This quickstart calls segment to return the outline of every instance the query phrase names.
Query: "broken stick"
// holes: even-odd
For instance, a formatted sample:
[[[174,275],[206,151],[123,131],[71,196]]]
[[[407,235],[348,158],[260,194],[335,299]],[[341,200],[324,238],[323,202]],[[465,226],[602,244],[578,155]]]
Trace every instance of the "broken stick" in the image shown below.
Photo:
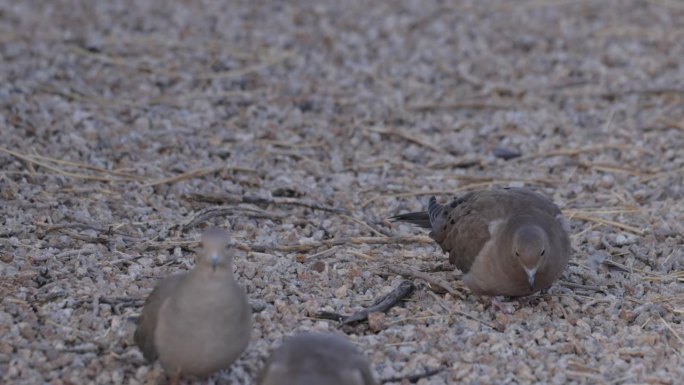
[[[347,325],[353,323],[364,321],[368,319],[369,314],[376,312],[386,312],[399,303],[403,299],[412,294],[415,289],[413,282],[407,280],[400,283],[398,287],[388,294],[375,301],[374,304],[349,316],[346,316],[331,312],[321,311],[315,316],[318,318],[334,320],[340,322],[340,326]]]
[[[387,269],[394,273],[402,276],[406,278],[411,277],[421,279],[425,281],[429,284],[437,287],[449,293],[453,296],[463,299],[464,298],[463,294],[459,292],[455,289],[447,282],[435,276],[419,271],[410,268],[406,268],[392,265],[388,265]]]
[[[443,367],[436,368],[426,368],[424,373],[420,373],[406,376],[393,377],[381,380],[381,383],[385,384],[387,383],[398,382],[403,383],[404,380],[406,380],[410,383],[415,383],[424,378],[428,378],[437,374],[441,372],[446,368]]]

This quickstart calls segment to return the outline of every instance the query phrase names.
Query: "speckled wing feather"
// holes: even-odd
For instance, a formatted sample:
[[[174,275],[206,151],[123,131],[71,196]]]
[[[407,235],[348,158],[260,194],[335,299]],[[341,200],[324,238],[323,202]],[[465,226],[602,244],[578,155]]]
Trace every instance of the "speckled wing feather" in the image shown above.
[[[479,213],[476,195],[471,193],[457,199],[442,207],[441,215],[443,219],[435,223],[430,234],[444,251],[448,253],[450,262],[466,274],[470,267],[481,250],[490,237],[488,228],[490,220]]]
[[[134,340],[142,352],[146,360],[153,362],[158,358],[158,354],[154,339],[159,310],[161,306],[164,302],[180,283],[185,274],[174,275],[161,281],[150,294],[145,302],[138,326],[134,334]]]

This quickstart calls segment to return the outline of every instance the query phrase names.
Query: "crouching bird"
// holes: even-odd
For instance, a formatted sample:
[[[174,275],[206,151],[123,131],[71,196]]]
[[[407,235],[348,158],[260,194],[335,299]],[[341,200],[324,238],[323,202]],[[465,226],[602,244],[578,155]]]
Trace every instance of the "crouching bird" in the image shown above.
[[[237,283],[232,273],[233,250],[228,248],[230,238],[228,232],[213,227],[202,234],[202,248],[193,271],[169,277],[160,282],[146,300],[134,338],[146,359],[151,362],[158,360],[166,372],[172,376],[172,382],[177,383],[181,375],[204,377],[230,366],[246,348],[250,340],[252,325],[251,309],[244,291]]]
[[[464,284],[476,294],[515,297],[528,295],[551,286],[564,270],[568,262],[571,249],[568,233],[569,227],[559,208],[544,196],[524,188],[506,188],[471,192],[445,205],[438,204],[434,196],[430,198],[427,211],[402,214],[390,218],[396,221],[408,222],[431,230],[430,235],[449,256],[449,261],[462,271]]]
[[[367,360],[354,346],[343,337],[332,334],[321,334],[305,333],[286,339],[282,346],[276,349],[268,359],[260,375],[258,385],[377,385]]]

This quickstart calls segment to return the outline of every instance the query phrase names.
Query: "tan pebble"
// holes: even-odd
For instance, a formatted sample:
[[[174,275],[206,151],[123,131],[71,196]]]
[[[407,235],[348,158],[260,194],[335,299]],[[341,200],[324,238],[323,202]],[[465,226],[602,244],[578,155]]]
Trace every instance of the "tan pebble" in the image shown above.
[[[555,351],[561,354],[569,354],[574,352],[574,347],[569,343],[562,343],[556,345]]]
[[[472,372],[472,367],[474,367],[470,364],[462,363],[455,363],[452,368],[453,377],[455,380],[459,380],[464,378],[469,374]]]
[[[495,316],[496,321],[502,324],[503,325],[507,325],[509,322],[509,316],[501,312],[497,312]]]
[[[537,378],[534,376],[530,367],[525,364],[522,364],[518,369],[518,376],[523,379],[530,382],[535,381]]]
[[[142,117],[142,116],[137,118],[134,122],[134,126],[139,132],[143,132],[149,130],[150,126],[150,121],[146,117]]]
[[[485,333],[481,333],[476,335],[470,340],[473,345],[479,345],[489,340],[489,335]]]
[[[308,270],[306,271],[302,271],[298,273],[298,279],[304,283],[309,283],[314,281],[317,277],[309,271]]]
[[[585,332],[589,333],[591,332],[591,328],[589,324],[585,321],[582,319],[577,319],[576,324],[576,326],[581,328],[584,329]]]
[[[541,358],[541,354],[540,350],[535,348],[532,348],[527,350],[527,352],[530,357],[536,360]]]
[[[10,343],[0,341],[0,353],[3,353],[9,355],[13,353],[14,349]]]
[[[658,334],[654,333],[648,333],[650,334],[645,334],[638,337],[638,343],[641,345],[646,345],[650,346],[654,345],[658,343]]]
[[[278,299],[274,302],[275,309],[276,307],[277,312],[282,314],[287,308],[287,305],[284,300]]]
[[[519,309],[512,314],[512,316],[518,320],[524,320],[528,319],[531,315],[529,309],[523,307]]]
[[[629,310],[623,309],[619,312],[619,317],[624,320],[628,322],[632,322],[635,318],[635,314]]]
[[[492,355],[485,355],[480,357],[476,360],[477,362],[477,363],[485,365],[490,365],[494,363],[494,359]]]
[[[368,321],[369,327],[372,332],[378,332],[386,328],[386,322],[385,324],[386,317],[384,313],[380,312],[373,312],[368,315]]]
[[[590,245],[596,248],[603,245],[602,244],[602,234],[599,232],[590,232],[587,236],[587,238],[586,238]]]
[[[463,321],[464,326],[468,329],[473,330],[479,330],[482,325],[477,321],[468,319],[468,320]]]
[[[4,378],[9,378],[18,377],[20,372],[20,369],[16,366],[18,365],[10,365],[6,372],[5,371],[6,375]]]
[[[21,322],[18,324],[20,333],[24,338],[31,340],[34,340],[36,336],[36,332],[35,330],[29,323],[25,322]]]
[[[316,315],[321,305],[314,300],[309,300],[301,304],[301,308],[304,310],[304,314],[308,315],[309,316],[314,316]]]
[[[334,294],[336,298],[344,298],[347,294],[348,288],[349,287],[345,284],[334,290]]]

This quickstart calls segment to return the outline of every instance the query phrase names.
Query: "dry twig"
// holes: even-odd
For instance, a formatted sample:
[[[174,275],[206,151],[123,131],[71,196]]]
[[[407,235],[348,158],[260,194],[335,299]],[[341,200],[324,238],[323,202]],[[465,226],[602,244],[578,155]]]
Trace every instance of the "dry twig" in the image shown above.
[[[483,101],[472,100],[468,101],[461,101],[446,103],[424,103],[418,104],[418,103],[405,107],[409,110],[424,112],[424,111],[439,110],[461,110],[465,109],[476,110],[506,110],[522,108],[526,106],[519,104],[518,105],[507,103],[502,103]]]
[[[185,199],[190,199],[203,202],[208,202],[218,204],[234,204],[241,203],[261,205],[265,204],[284,205],[292,205],[305,207],[317,210],[339,213],[347,213],[345,209],[328,206],[314,202],[295,198],[283,197],[274,197],[270,198],[251,196],[241,196],[230,194],[216,194],[212,195],[206,194],[195,193],[184,196]]]
[[[331,319],[336,320],[340,322],[340,326],[367,320],[369,314],[376,312],[386,312],[390,309],[398,304],[402,300],[410,295],[415,289],[415,285],[410,281],[403,281],[391,292],[375,301],[374,304],[349,316],[344,316],[339,314],[328,312],[319,312],[317,315],[318,318]]]
[[[413,375],[393,377],[381,380],[381,383],[385,384],[386,383],[399,382],[404,384],[404,381],[408,381],[410,383],[415,383],[422,379],[431,377],[445,370],[445,367],[437,367],[439,368],[426,369],[424,373],[412,374]]]
[[[425,281],[429,284],[440,288],[449,293],[453,296],[460,298],[464,298],[463,294],[459,292],[455,289],[447,282],[435,276],[419,271],[409,268],[405,267],[401,267],[393,265],[387,265],[386,268],[392,272],[399,275],[406,277],[411,277],[421,279]]]
[[[376,229],[368,223],[364,221],[357,219],[347,215],[341,215],[341,217],[352,221],[362,226],[367,228],[373,233],[378,236],[382,237],[386,237],[390,236],[390,235],[383,233]]]
[[[511,162],[528,160],[530,159],[542,157],[563,156],[571,156],[578,155],[583,153],[592,152],[600,152],[609,149],[627,149],[631,147],[629,145],[619,144],[614,145],[606,144],[607,145],[588,146],[590,147],[571,149],[562,149],[550,151],[527,155],[511,160]]]
[[[307,244],[285,245],[277,245],[273,246],[263,245],[244,245],[250,251],[261,252],[276,251],[288,253],[289,252],[304,252],[316,249],[325,246],[331,247],[334,246],[341,246],[349,244],[388,244],[411,243],[418,243],[427,244],[435,242],[431,238],[424,236],[406,236],[402,237],[350,237],[331,239]]]
[[[235,214],[252,218],[257,218],[275,220],[280,220],[286,217],[284,214],[278,214],[265,211],[243,207],[227,206],[212,206],[191,214],[179,225],[184,230],[191,228],[214,217]]]
[[[149,183],[144,186],[152,186],[152,187],[160,185],[165,184],[175,183],[186,179],[190,179],[218,172],[225,171],[232,171],[247,172],[256,173],[257,170],[245,168],[235,167],[230,167],[224,165],[201,168],[189,171],[176,176],[165,178],[160,179]]]
[[[52,171],[64,176],[79,179],[109,182],[135,180],[140,180],[136,177],[134,178],[117,176],[116,179],[108,177],[83,174],[75,173],[67,171],[55,166],[53,166],[32,156],[26,155],[1,147],[0,146],[0,151],[20,159],[30,164],[34,164],[43,167],[48,170]],[[53,160],[52,158],[42,157]],[[108,170],[107,172],[111,174]]]
[[[386,135],[396,136],[410,142],[414,143],[432,150],[438,153],[444,153],[445,150],[435,145],[415,136],[401,131],[397,129],[392,129],[384,128],[374,127],[369,129],[370,131]]]
[[[598,223],[605,225],[616,227],[636,234],[642,236],[646,233],[642,230],[633,226],[610,220],[592,216],[580,214],[575,214],[568,219],[582,220],[587,221]]]

